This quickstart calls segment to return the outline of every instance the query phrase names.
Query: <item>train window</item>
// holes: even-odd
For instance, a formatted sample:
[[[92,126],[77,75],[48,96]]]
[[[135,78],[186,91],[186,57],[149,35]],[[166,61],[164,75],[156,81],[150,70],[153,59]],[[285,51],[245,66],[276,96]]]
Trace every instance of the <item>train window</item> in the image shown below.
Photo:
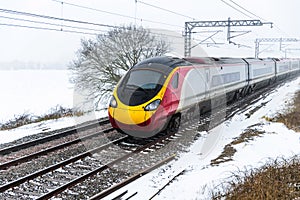
[[[253,76],[255,77],[256,76],[260,76],[265,74],[269,74],[272,73],[273,69],[273,67],[267,67],[269,68],[265,68],[255,69],[253,71]]]
[[[240,73],[238,72],[233,72],[235,73],[230,73],[218,75],[214,75],[212,78],[212,87],[230,83],[235,82],[240,80]]]
[[[178,88],[179,76],[178,72],[177,74],[176,72],[173,77],[172,83],[171,83],[173,88],[175,89]]]
[[[152,99],[160,90],[161,89],[166,78],[164,74],[158,71],[147,69],[135,69],[128,72],[120,84],[117,91],[118,95],[120,101],[126,105],[133,106],[139,105],[148,101]]]
[[[162,84],[162,82],[161,82],[163,74],[159,72],[150,70],[132,70],[130,74],[129,72],[129,76],[126,83],[124,84],[129,85],[133,85],[137,87],[140,87],[144,89],[155,89],[158,84]]]

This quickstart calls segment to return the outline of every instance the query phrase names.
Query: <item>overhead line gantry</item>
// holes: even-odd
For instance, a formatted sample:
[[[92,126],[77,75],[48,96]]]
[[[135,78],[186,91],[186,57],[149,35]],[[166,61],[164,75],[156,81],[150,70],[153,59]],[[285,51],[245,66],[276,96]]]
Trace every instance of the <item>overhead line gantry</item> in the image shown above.
[[[255,41],[255,58],[258,58],[258,56],[260,52],[259,53],[259,48],[260,42],[273,42],[271,43],[279,42],[280,44],[279,50],[282,51],[282,42],[298,42],[299,40],[295,38],[257,38]]]
[[[227,39],[229,43],[235,43],[230,41],[231,38],[238,36],[243,34],[241,34],[233,36],[231,36],[231,27],[240,26],[238,27],[247,26],[261,26],[265,24],[271,24],[271,29],[273,24],[272,22],[262,22],[259,20],[231,20],[229,17],[228,20],[218,21],[195,21],[185,22],[185,30],[184,37],[185,35],[184,48],[184,53],[185,57],[190,57],[191,55],[191,48],[192,50],[191,43],[191,36],[193,32],[192,32],[194,28],[198,28],[219,27],[228,27],[227,35]],[[250,31],[246,32],[247,33]]]

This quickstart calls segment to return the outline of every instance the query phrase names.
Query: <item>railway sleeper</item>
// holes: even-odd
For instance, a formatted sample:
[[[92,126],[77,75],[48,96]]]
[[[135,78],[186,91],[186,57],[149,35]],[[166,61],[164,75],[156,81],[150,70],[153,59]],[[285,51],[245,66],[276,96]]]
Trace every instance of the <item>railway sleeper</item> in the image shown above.
[[[76,174],[77,176],[81,176],[85,174],[90,172],[91,170],[92,172],[92,169],[88,170],[80,169],[70,169],[69,172],[73,174]]]
[[[54,174],[47,176],[47,177],[50,183],[51,179],[52,181],[58,179],[69,181],[73,179],[74,178],[78,177],[78,175],[76,174],[70,174],[72,173],[69,169],[68,174],[64,173],[55,172],[57,173],[55,174]]]
[[[26,196],[30,197],[31,199],[35,198],[34,199],[39,197],[41,194],[36,192],[26,191],[18,189],[19,190],[14,190],[15,193],[23,197],[22,198],[22,199]],[[20,197],[15,197],[16,199]]]
[[[85,165],[81,164],[76,164],[73,166],[80,169],[91,170],[92,170],[92,167],[90,166]]]

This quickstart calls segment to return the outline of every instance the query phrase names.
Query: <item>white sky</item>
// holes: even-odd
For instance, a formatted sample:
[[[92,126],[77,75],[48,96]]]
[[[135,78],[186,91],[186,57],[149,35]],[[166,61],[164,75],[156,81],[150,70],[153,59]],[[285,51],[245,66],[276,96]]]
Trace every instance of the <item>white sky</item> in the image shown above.
[[[57,62],[67,64],[76,57],[75,53],[80,47],[80,38],[93,38],[94,36],[89,35],[21,28],[0,25],[0,62],[8,62],[17,61],[30,62],[53,63]],[[209,56],[216,54],[223,56],[254,56],[254,42],[255,38],[269,37],[285,37],[300,38],[300,1],[294,0],[254,0],[250,1],[242,0],[233,0],[237,3],[258,16],[274,23],[275,27],[271,29],[269,25],[261,27],[254,27],[236,28],[231,30],[253,30],[250,34],[233,39],[234,42],[250,46],[252,48],[239,48],[233,45],[223,45],[216,47],[203,47]],[[182,33],[185,21],[191,21],[191,19],[180,16],[139,3],[135,4],[135,0],[66,0],[66,2],[134,17],[136,15],[137,18],[136,23],[148,28],[157,28],[166,29],[174,31],[180,35]],[[57,17],[61,17],[78,20],[113,25],[134,24],[136,20],[75,7],[50,0],[12,0],[6,1],[2,0],[0,4],[0,9],[6,9],[26,12]],[[220,0],[188,0],[182,1],[160,0],[144,0],[144,2],[193,17],[198,21],[207,20],[227,20],[228,16],[232,19],[251,19],[230,7]],[[10,23],[28,25],[28,22],[20,22],[7,19],[2,17],[14,17],[32,20],[41,20],[37,18],[32,18],[0,12],[0,24]],[[271,50],[266,51],[261,55],[268,56],[277,55],[284,56],[284,52],[279,52],[279,44],[274,44]],[[226,42],[226,28],[214,28],[208,30],[222,30],[223,32],[216,35],[213,40],[223,43]],[[300,42],[295,43],[291,43],[285,48],[300,48]],[[193,38],[204,40],[207,34],[194,34]],[[145,20],[150,20],[158,22],[176,25],[177,26],[170,26],[157,23],[150,23]],[[294,51],[294,55],[300,57],[300,51]],[[38,24],[30,24],[30,26],[43,26]],[[53,23],[62,23],[54,21],[45,21]],[[98,29],[98,27],[92,26],[88,27]],[[230,0],[223,0],[231,4]],[[260,49],[268,47],[264,45]],[[78,26],[76,23],[71,25]],[[144,19],[142,22],[140,18]],[[99,28],[105,30],[105,28]]]

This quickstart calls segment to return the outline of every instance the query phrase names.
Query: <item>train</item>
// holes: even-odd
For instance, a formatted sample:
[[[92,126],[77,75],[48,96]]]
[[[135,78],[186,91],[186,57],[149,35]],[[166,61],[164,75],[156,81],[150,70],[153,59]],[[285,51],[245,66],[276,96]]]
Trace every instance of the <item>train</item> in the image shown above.
[[[109,119],[112,126],[121,132],[135,137],[139,137],[143,138],[152,136],[163,130],[174,132],[178,131],[181,121],[184,116],[189,116],[196,117],[190,113],[200,115],[211,110],[211,99],[224,99],[224,93],[226,103],[243,97],[261,88],[292,76],[297,75],[300,71],[300,59],[258,58],[241,58],[219,57],[193,57],[183,58],[164,56],[146,59],[131,67],[121,79],[113,91],[111,99],[109,103],[108,110]]]

